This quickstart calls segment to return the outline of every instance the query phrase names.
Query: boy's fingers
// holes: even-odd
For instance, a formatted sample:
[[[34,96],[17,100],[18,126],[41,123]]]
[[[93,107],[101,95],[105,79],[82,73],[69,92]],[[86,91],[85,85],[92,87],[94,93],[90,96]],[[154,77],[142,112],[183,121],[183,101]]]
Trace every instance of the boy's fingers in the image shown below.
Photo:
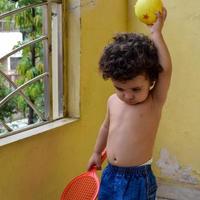
[[[162,13],[160,12],[156,12],[155,14],[157,18],[157,20],[155,20],[161,22],[162,20]]]
[[[101,165],[97,165],[96,168],[97,170],[101,170]]]
[[[93,162],[91,163],[89,163],[87,169],[88,170],[93,169],[91,168],[96,167],[97,170],[101,170],[101,164],[100,164]]]

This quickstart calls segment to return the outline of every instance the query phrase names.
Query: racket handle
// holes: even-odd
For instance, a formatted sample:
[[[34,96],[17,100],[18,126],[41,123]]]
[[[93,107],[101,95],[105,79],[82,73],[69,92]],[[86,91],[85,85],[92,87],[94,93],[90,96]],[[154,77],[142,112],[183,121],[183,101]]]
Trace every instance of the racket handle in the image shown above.
[[[101,162],[102,164],[105,160],[107,156],[106,154],[106,150],[105,148],[102,152],[101,157]]]

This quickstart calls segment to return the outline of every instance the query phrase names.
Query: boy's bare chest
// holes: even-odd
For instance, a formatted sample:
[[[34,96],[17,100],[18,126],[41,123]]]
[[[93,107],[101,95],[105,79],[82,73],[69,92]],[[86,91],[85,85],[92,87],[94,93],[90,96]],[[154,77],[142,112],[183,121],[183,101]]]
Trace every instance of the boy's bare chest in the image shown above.
[[[119,123],[121,127],[126,127],[132,129],[139,127],[141,128],[142,127],[146,129],[150,129],[157,126],[160,119],[160,113],[158,109],[154,105],[152,101],[147,101],[147,102],[135,105],[129,105],[119,101],[115,101],[110,107],[110,126],[114,128],[119,127]]]

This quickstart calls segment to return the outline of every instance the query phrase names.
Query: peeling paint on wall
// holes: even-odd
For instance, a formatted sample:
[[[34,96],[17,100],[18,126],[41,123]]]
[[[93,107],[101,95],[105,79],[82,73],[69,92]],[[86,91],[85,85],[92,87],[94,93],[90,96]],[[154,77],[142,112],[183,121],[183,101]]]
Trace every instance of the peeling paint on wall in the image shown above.
[[[163,148],[160,152],[160,158],[156,163],[161,172],[161,175],[166,176],[173,179],[177,181],[181,181],[182,182],[195,184],[200,183],[200,182],[197,177],[193,176],[194,172],[197,176],[198,173],[193,171],[192,169],[193,168],[189,166],[184,168],[185,167],[181,167],[177,160],[175,156],[171,155],[170,154],[167,149]]]

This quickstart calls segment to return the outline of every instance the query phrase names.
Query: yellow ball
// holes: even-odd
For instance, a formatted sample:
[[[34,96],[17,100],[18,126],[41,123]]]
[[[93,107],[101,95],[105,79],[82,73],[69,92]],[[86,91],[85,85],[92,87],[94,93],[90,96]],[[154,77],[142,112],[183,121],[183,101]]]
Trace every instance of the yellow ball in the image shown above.
[[[162,12],[162,9],[163,5],[161,0],[137,0],[136,4],[135,5],[135,14],[139,20],[148,25],[149,25],[153,24],[156,20],[156,13],[158,12]]]

